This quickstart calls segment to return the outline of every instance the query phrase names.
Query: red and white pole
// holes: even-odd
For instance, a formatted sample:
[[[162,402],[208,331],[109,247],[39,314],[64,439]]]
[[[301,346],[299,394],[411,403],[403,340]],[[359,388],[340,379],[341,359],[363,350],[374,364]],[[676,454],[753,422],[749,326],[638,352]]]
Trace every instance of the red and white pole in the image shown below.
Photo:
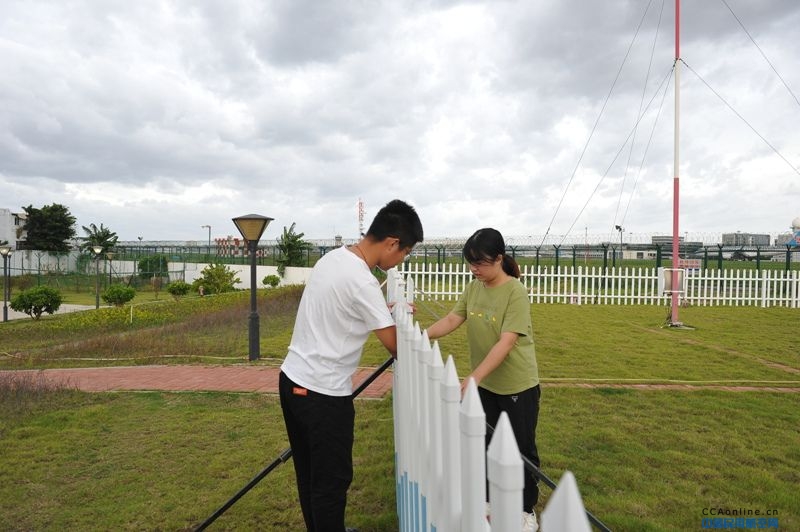
[[[678,318],[679,297],[678,286],[679,274],[678,270],[679,260],[679,161],[680,105],[680,0],[675,0],[675,55],[674,78],[675,103],[674,116],[674,171],[673,194],[673,233],[672,237],[671,316],[671,326],[680,325]]]

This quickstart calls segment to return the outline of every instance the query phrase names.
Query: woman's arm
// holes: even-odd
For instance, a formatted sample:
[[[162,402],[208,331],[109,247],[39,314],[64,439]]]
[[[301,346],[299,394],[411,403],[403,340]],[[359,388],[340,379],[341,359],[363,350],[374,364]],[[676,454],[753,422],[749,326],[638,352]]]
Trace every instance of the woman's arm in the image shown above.
[[[480,384],[481,380],[491,373],[503,362],[517,341],[519,334],[512,332],[502,332],[499,340],[491,349],[482,362],[462,381],[461,390],[463,394],[470,376],[475,380],[476,385]]]
[[[465,318],[451,312],[426,329],[429,340],[439,338],[448,334],[464,323]]]

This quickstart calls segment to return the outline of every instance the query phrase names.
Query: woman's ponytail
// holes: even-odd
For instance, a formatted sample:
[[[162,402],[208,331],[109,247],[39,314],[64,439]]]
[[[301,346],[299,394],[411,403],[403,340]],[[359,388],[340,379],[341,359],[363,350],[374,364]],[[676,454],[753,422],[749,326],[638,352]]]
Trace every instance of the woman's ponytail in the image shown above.
[[[504,272],[508,275],[519,279],[521,275],[520,268],[516,261],[509,255],[504,253],[502,257],[502,267]]]

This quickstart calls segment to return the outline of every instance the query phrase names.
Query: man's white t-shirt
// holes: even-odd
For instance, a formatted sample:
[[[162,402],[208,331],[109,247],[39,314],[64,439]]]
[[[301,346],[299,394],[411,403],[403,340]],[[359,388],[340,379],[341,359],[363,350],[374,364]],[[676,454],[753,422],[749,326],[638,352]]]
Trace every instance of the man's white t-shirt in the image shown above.
[[[315,266],[302,296],[288,353],[281,367],[282,371],[295,383],[315,392],[333,396],[346,396],[352,393],[351,378],[357,368],[361,358],[363,346],[371,331],[392,326],[394,322],[377,280],[363,259],[342,246],[324,255]]]

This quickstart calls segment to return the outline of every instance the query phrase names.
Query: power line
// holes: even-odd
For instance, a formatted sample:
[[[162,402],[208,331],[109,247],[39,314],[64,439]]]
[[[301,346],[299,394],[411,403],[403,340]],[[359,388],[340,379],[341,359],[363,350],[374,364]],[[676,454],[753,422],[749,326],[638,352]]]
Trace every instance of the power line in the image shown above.
[[[648,103],[644,111],[634,125],[622,144],[611,162],[608,166],[590,195],[565,234],[561,242],[563,243],[575,225],[608,174],[624,148],[633,134],[642,118],[650,106],[663,85],[664,85],[669,78],[674,64],[673,66],[661,82]]]
[[[650,0],[647,5],[634,35],[619,68],[609,91],[604,101],[600,111],[584,146],[574,169],[566,186],[552,217],[545,234],[545,239],[550,231],[553,223],[572,183],[592,138],[603,115],[609,100],[619,79],[625,64],[626,63],[650,6],[653,0]]]
[[[679,60],[686,66],[688,70],[692,72],[708,89],[743,122],[771,149],[796,173],[800,176],[800,171],[776,148],[751,124],[735,109],[703,78],[682,59]]]
[[[645,100],[647,87],[649,81],[662,19],[665,0],[662,0],[661,7],[655,31],[649,60],[639,105],[638,116],[641,117],[642,113],[642,108]],[[617,218],[623,195],[635,143],[636,139],[635,131],[631,143],[622,183],[620,187],[620,191],[612,225],[616,227]],[[652,131],[642,158],[642,162],[637,172],[634,186],[627,203],[623,217],[620,221],[619,226],[624,225],[625,216],[636,188],[644,160],[652,138]],[[661,105],[654,122],[653,131],[660,115]]]
[[[720,1],[726,6],[753,44],[761,54],[764,59],[768,64],[798,105],[800,108],[800,101],[791,89],[787,83],[774,66],[760,47],[735,13],[725,0]]]
[[[670,83],[664,84],[664,89],[659,107],[644,151],[642,157],[633,187],[627,203],[621,220],[620,225],[624,225],[631,202],[633,198],[643,169],[647,154],[651,145],[652,141],[661,112],[663,108],[664,102]]]

